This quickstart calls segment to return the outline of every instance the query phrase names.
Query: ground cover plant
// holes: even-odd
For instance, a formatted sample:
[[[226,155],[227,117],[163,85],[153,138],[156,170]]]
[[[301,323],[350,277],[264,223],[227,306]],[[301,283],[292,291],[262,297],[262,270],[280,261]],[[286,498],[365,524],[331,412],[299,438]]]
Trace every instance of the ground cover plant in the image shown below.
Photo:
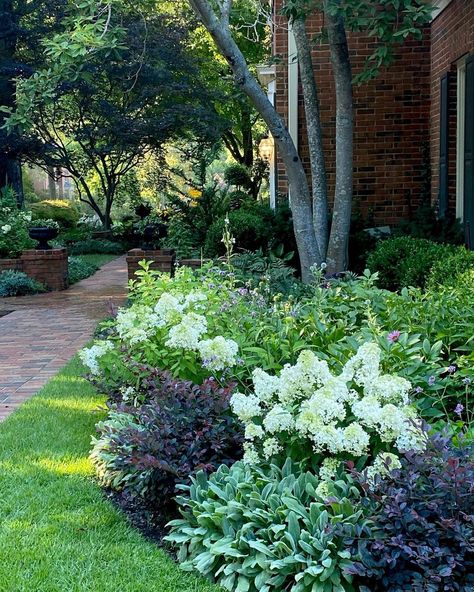
[[[73,284],[92,275],[97,272],[99,268],[115,258],[115,255],[99,254],[86,254],[84,255],[68,257],[68,265],[69,283]]]
[[[0,425],[0,460],[1,466],[0,493],[2,500],[0,511],[0,542],[2,550],[2,561],[0,567],[0,590],[20,592],[55,592],[67,590],[73,592],[186,592],[217,592],[217,588],[200,579],[183,574],[167,555],[131,528],[120,514],[105,498],[101,490],[92,480],[93,470],[88,456],[91,434],[96,421],[104,417],[104,413],[98,410],[105,400],[80,376],[85,370],[76,358],[40,392]]]
[[[0,297],[7,297],[20,296],[45,292],[46,290],[45,286],[36,280],[30,277],[23,272],[14,270],[7,270],[0,273]]]
[[[367,481],[367,476],[363,474],[356,476],[366,492],[368,519],[352,541],[351,555],[359,559],[348,568],[348,573],[356,576],[362,590],[395,592],[402,589],[409,589],[418,592],[426,590],[468,591],[474,588],[474,513],[473,498],[474,476],[474,446],[457,446],[449,439],[438,435],[429,440],[425,451],[406,455],[385,479],[377,479],[375,485]]]

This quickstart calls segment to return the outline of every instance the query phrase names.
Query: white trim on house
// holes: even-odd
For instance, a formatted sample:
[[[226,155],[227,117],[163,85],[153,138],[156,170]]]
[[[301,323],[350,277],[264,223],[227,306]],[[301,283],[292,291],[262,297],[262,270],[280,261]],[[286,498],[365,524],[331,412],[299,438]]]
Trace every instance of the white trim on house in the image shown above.
[[[276,66],[274,65],[261,65],[257,66],[257,76],[259,81],[262,85],[267,87],[267,96],[272,105],[275,106],[276,88]],[[274,148],[272,156],[269,162],[269,195],[270,207],[275,210],[276,206],[276,157],[275,150]]]
[[[296,148],[298,149],[298,98],[299,68],[298,64],[296,44],[291,26],[288,28],[288,129]]]
[[[432,20],[434,20],[452,1],[453,0],[437,0],[437,2],[435,2],[435,7],[432,16]]]
[[[466,55],[457,62],[457,122],[456,145],[456,217],[462,221],[464,216],[464,202],[465,174],[464,165],[465,143],[465,117],[466,79]]]

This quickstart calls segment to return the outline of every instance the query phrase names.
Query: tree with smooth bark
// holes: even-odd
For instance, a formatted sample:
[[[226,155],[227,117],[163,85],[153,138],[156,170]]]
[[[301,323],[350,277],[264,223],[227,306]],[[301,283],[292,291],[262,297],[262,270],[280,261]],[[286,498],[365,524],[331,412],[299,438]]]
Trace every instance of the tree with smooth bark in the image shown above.
[[[295,232],[301,262],[303,281],[311,278],[310,266],[326,263],[327,273],[334,274],[347,269],[352,197],[354,108],[353,103],[353,80],[347,36],[348,31],[362,32],[373,37],[375,48],[360,79],[364,80],[376,75],[382,66],[389,64],[392,57],[391,46],[411,35],[419,36],[421,27],[429,21],[432,7],[422,0],[325,0],[286,0],[282,9],[295,36],[306,115],[310,160],[310,182],[284,121],[267,99],[249,70],[243,55],[233,37],[230,22],[233,0],[188,0],[213,38],[219,50],[226,59],[233,72],[236,83],[248,96],[266,123],[274,138],[286,171],[290,190]],[[306,19],[316,11],[321,12],[324,18],[323,32],[330,49],[335,86],[336,108],[336,175],[331,226],[328,230],[329,212],[328,208],[327,169],[323,146],[317,82],[315,78],[312,54],[313,42],[306,29]]]

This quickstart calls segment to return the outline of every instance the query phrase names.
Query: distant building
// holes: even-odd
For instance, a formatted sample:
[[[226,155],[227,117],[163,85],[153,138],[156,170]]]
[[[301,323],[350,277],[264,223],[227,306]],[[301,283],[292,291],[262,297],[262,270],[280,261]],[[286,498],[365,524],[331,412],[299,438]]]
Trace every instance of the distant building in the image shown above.
[[[60,168],[56,168],[50,167],[47,171],[37,166],[28,166],[23,169],[24,176],[28,178],[35,194],[44,199],[73,199],[76,189],[70,175],[66,169]]]

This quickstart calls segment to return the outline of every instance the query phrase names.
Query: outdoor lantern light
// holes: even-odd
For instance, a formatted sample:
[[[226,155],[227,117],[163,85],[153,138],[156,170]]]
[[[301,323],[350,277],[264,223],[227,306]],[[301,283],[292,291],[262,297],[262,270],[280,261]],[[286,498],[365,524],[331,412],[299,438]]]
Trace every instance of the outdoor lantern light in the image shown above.
[[[273,160],[274,150],[274,141],[272,137],[264,137],[261,141],[259,145],[259,153],[261,158],[267,162],[271,162]]]

